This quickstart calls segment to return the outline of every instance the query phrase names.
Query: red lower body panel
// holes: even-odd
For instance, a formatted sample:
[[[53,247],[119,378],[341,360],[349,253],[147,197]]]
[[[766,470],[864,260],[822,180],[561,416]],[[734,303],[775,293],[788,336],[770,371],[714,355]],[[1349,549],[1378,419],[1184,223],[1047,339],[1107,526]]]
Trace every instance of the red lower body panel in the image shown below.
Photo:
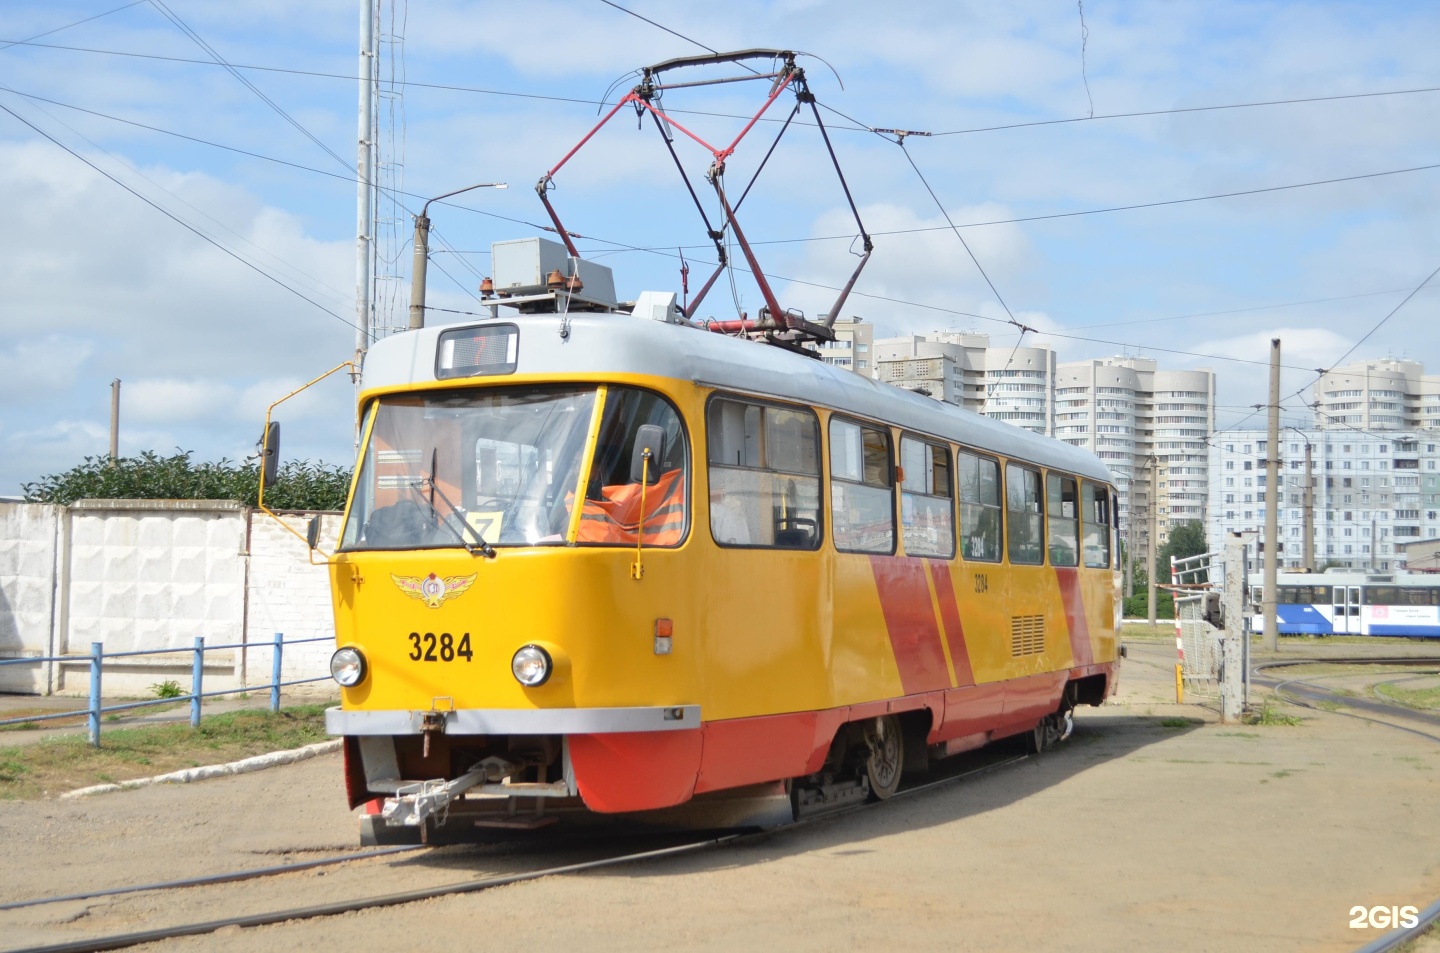
[[[833,709],[710,722],[690,731],[569,736],[570,756],[580,794],[589,808],[602,814],[655,809],[679,805],[696,794],[808,775],[820,770],[836,732],[845,723],[884,714],[929,708],[931,714],[929,744],[946,743],[952,753],[1028,729],[1058,707],[1068,679],[1103,673],[1114,683],[1115,664],[1102,662],[1067,671],[1045,673],[1001,682],[921,693],[900,698]]]

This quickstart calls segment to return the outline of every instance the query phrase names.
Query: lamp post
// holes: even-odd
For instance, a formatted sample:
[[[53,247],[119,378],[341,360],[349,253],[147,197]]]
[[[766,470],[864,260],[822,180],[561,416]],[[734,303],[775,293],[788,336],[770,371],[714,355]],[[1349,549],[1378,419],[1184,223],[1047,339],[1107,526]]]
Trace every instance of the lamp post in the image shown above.
[[[408,326],[410,330],[423,328],[426,296],[426,276],[428,261],[428,238],[430,226],[428,207],[433,202],[476,189],[483,188],[507,189],[508,183],[481,183],[439,195],[426,201],[421,211],[415,218],[414,254],[412,269],[412,284]]]

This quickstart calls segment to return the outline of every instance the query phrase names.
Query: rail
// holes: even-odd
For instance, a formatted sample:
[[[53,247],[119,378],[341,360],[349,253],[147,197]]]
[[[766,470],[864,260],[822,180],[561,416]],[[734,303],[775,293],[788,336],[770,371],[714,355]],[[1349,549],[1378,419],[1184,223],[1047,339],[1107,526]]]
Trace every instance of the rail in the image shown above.
[[[147,649],[106,652],[103,643],[92,642],[90,655],[42,656],[0,660],[0,667],[29,664],[87,662],[89,667],[88,708],[0,720],[0,726],[76,717],[81,714],[88,715],[88,739],[91,746],[100,747],[102,715],[153,706],[189,702],[191,727],[198,727],[202,718],[202,699],[250,692],[265,687],[264,684],[208,692],[204,690],[204,658],[207,651],[272,649],[272,676],[269,683],[271,711],[279,711],[281,688],[329,680],[329,675],[285,681],[282,677],[284,647],[309,643],[334,641],[330,636],[286,641],[282,632],[276,632],[273,642],[233,643],[207,646],[203,637],[195,637],[193,646],[184,648]],[[193,655],[191,691],[185,694],[106,706],[101,703],[101,692],[103,665],[106,659],[173,654],[188,653]]]

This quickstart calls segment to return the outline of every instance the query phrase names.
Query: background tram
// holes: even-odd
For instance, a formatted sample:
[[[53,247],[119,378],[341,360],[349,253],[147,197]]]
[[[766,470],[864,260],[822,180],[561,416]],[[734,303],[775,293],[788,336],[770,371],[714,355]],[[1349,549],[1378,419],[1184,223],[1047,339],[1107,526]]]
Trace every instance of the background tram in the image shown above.
[[[1277,585],[1277,625],[1279,634],[1302,635],[1344,635],[1440,637],[1440,575],[1419,573],[1373,574],[1329,571],[1321,574],[1280,574]],[[1252,608],[1258,613],[1263,574],[1250,575]],[[1252,631],[1258,631],[1263,624],[1260,614],[1252,617]]]

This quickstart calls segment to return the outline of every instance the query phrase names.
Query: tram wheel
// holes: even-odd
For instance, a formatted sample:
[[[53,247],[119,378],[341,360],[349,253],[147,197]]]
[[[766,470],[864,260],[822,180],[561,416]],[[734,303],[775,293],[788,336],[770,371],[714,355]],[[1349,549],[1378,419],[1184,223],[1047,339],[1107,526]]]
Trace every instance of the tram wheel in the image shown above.
[[[884,715],[867,724],[864,733],[867,750],[864,766],[865,775],[869,781],[870,798],[877,801],[887,799],[898,791],[904,767],[904,741],[902,727],[898,718],[893,715]]]
[[[1039,754],[1049,746],[1049,737],[1050,731],[1049,724],[1050,720],[1048,716],[1036,724],[1026,737],[1027,742],[1026,746],[1029,754]]]

